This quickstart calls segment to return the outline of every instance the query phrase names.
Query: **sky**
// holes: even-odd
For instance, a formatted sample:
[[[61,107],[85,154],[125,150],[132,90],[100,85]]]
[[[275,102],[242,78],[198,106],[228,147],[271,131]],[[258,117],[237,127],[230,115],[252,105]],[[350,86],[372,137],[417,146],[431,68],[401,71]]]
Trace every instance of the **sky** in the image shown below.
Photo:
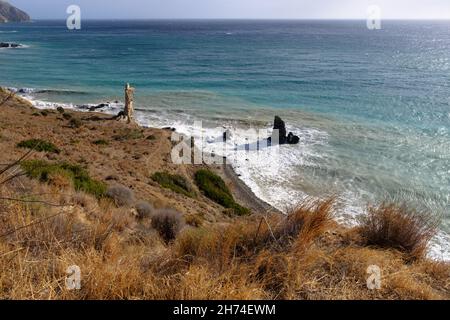
[[[382,18],[387,19],[450,19],[450,0],[9,0],[10,3],[24,10],[31,15],[33,19],[63,19],[67,17],[66,8],[73,3],[81,7],[82,18],[89,19],[201,19],[217,19],[228,18],[241,19],[245,18],[252,19],[367,19],[367,6],[378,5],[381,9]]]

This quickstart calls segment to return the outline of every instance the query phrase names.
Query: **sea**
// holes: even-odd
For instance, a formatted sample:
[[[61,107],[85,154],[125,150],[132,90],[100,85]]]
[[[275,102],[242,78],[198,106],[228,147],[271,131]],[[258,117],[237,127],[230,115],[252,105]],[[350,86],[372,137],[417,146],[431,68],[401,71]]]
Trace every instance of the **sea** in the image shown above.
[[[307,198],[337,197],[337,220],[348,225],[357,224],[369,206],[387,202],[396,202],[439,215],[442,221],[439,232],[430,245],[429,256],[441,260],[450,260],[450,21],[383,21],[380,30],[369,30],[365,21],[278,20],[83,20],[81,30],[68,30],[64,20],[42,21],[20,24],[0,24],[0,42],[20,43],[23,47],[16,49],[0,49],[0,85],[15,90],[41,108],[63,107],[80,109],[108,102],[100,111],[116,114],[123,106],[123,86],[129,82],[135,89],[136,120],[144,126],[177,128],[177,132],[194,135],[206,151],[229,158],[236,172],[258,197],[287,213]],[[275,114],[286,122],[287,129],[300,137],[300,144],[256,149],[247,147],[270,132]],[[222,138],[224,130],[231,133],[225,143]]]

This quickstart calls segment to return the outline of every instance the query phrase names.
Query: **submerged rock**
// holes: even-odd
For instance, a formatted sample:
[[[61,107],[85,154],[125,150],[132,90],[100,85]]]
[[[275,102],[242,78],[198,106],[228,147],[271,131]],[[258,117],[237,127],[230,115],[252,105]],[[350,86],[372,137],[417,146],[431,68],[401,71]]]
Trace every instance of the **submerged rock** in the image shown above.
[[[288,137],[287,135],[286,143],[289,144],[298,144],[300,140],[300,138],[292,133],[293,132],[289,132]]]
[[[232,135],[231,131],[227,129],[224,133],[223,131],[223,137],[222,135],[223,141],[223,142],[227,142],[229,138],[230,139],[232,136]]]
[[[89,107],[89,111],[94,111],[98,109],[103,109],[101,108],[109,107],[109,103],[103,103],[99,104],[95,106],[91,106]]]
[[[23,47],[19,44],[13,43],[7,43],[1,42],[0,44],[0,48],[16,48]]]

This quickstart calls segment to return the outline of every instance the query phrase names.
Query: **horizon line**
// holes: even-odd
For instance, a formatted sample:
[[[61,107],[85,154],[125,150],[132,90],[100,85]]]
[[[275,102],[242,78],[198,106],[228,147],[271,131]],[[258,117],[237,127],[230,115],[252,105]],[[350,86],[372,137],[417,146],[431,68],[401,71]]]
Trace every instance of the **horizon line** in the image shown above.
[[[146,21],[181,20],[179,21],[194,20],[198,21],[201,20],[205,21],[224,20],[234,21],[238,20],[269,21],[366,21],[366,18],[83,18],[83,20],[88,21],[102,21],[100,20],[109,21]],[[382,18],[381,21],[449,21],[450,23],[450,18]],[[43,20],[50,21],[67,20],[66,16],[65,18],[32,18],[31,21],[36,21]]]

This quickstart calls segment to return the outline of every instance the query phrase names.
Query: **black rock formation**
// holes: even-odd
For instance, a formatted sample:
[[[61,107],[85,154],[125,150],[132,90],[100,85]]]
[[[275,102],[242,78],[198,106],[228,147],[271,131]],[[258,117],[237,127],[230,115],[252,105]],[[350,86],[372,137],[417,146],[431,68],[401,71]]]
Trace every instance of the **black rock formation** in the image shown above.
[[[286,130],[285,123],[279,116],[275,116],[274,122],[274,126],[273,128],[274,130],[278,130],[279,136],[279,143],[281,144],[285,144],[286,142]]]
[[[279,143],[280,145],[285,144],[298,144],[300,140],[300,138],[292,133],[292,132],[287,133],[285,123],[279,116],[275,116],[273,130],[278,130],[279,138]],[[276,139],[276,135],[274,134],[269,139],[270,144],[274,143],[274,139]]]
[[[8,43],[0,42],[0,48],[17,48],[22,46],[20,44],[12,43]]]

